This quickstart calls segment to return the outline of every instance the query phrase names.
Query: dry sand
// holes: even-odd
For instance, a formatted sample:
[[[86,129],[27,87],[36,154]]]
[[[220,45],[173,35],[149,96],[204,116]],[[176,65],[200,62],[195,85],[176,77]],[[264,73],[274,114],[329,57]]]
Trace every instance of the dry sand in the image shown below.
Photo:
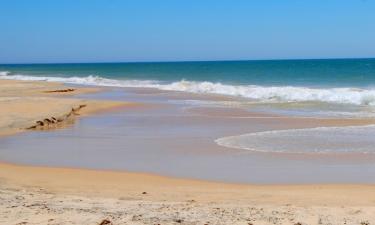
[[[106,219],[115,224],[262,224],[364,224],[373,224],[375,220],[375,187],[370,185],[247,185],[218,183],[162,177],[154,175],[135,173],[84,170],[76,169],[32,167],[0,164],[0,224],[99,224]]]
[[[354,224],[358,225],[375,224],[375,185],[248,185],[219,183],[163,177],[149,174],[57,168],[33,167],[0,163],[0,225],[27,224],[78,224],[82,225],[107,224],[252,224]],[[58,97],[86,91],[98,91],[93,89],[83,89],[66,92],[45,92],[53,90],[63,90],[68,88],[60,84],[37,82],[0,81],[0,131],[6,134],[23,131],[26,127],[46,118],[63,116],[72,112],[71,108],[76,108],[83,104],[88,105],[81,110],[93,111],[120,105],[121,103],[92,101]]]

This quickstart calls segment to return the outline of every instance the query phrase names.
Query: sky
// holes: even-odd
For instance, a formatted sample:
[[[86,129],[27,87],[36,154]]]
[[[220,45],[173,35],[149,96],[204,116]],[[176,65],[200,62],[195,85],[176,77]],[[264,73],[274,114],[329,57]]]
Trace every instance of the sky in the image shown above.
[[[342,58],[375,57],[375,0],[32,0],[0,0],[0,63],[44,63],[67,62],[107,62],[229,60],[274,59],[330,58]]]

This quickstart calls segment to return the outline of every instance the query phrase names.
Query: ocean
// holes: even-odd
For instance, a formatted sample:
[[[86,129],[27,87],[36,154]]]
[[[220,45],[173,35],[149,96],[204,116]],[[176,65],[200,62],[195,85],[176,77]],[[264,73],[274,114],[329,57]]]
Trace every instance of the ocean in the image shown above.
[[[375,106],[375,59],[329,59],[325,60],[282,60],[236,61],[190,62],[131,63],[96,63],[74,64],[40,64],[18,65],[0,65],[0,78],[11,79],[57,81],[76,84],[124,87],[136,87],[155,88],[163,90],[179,91],[208,94],[217,94],[242,97],[262,102],[321,102],[339,104],[370,106]]]

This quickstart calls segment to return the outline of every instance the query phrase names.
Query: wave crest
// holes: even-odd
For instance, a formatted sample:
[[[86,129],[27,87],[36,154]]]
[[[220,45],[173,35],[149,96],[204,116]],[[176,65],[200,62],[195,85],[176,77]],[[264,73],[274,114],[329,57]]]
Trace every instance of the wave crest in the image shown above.
[[[0,78],[2,76],[6,76],[10,74],[10,72],[8,71],[0,71]]]
[[[7,71],[0,71],[0,78],[5,79],[23,80],[42,81],[59,82],[83,85],[110,86],[115,87],[131,87],[156,88],[161,90],[176,91],[207,94],[216,94],[242,97],[263,102],[315,102],[321,102],[341,104],[368,105],[375,106],[375,89],[343,88],[326,88],[328,89],[288,86],[272,87],[252,85],[231,85],[206,81],[200,82],[183,80],[170,83],[165,83],[153,80],[120,80],[110,79],[92,75],[85,77],[52,77],[32,76],[16,74],[11,74]]]
[[[342,88],[319,89],[303,87],[286,86],[282,87],[270,87],[251,85],[227,85],[219,83],[203,82],[179,81],[181,82],[175,82],[169,85],[165,85],[160,89],[168,90],[183,91],[197,93],[208,93],[228,95],[248,98],[256,100],[271,102],[303,102],[312,101],[333,103],[363,105],[375,105],[375,89]]]

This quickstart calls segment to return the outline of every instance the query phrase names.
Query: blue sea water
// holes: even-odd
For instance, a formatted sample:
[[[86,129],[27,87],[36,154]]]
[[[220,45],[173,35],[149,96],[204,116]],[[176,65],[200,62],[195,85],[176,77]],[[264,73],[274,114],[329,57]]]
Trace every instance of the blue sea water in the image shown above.
[[[207,94],[216,94],[242,97],[261,102],[271,103],[312,102],[317,102],[363,106],[375,106],[375,59],[323,59],[321,60],[274,60],[240,61],[185,62],[125,63],[97,63],[75,64],[40,64],[18,65],[0,65],[0,78],[10,79],[55,81],[78,84],[124,87],[132,87],[155,88],[163,90],[178,91]]]
[[[0,65],[0,71],[8,71],[12,74],[20,74],[36,76],[52,76],[71,77],[75,76],[82,77],[93,75],[111,79],[154,80],[166,82],[170,82],[182,80],[220,82],[226,84],[235,84],[275,86],[287,86],[328,87],[367,87],[375,86],[375,59],[325,59],[323,60],[267,60],[245,61],[223,61],[201,62],[172,62],[150,63],[95,63],[73,64],[34,64]]]

